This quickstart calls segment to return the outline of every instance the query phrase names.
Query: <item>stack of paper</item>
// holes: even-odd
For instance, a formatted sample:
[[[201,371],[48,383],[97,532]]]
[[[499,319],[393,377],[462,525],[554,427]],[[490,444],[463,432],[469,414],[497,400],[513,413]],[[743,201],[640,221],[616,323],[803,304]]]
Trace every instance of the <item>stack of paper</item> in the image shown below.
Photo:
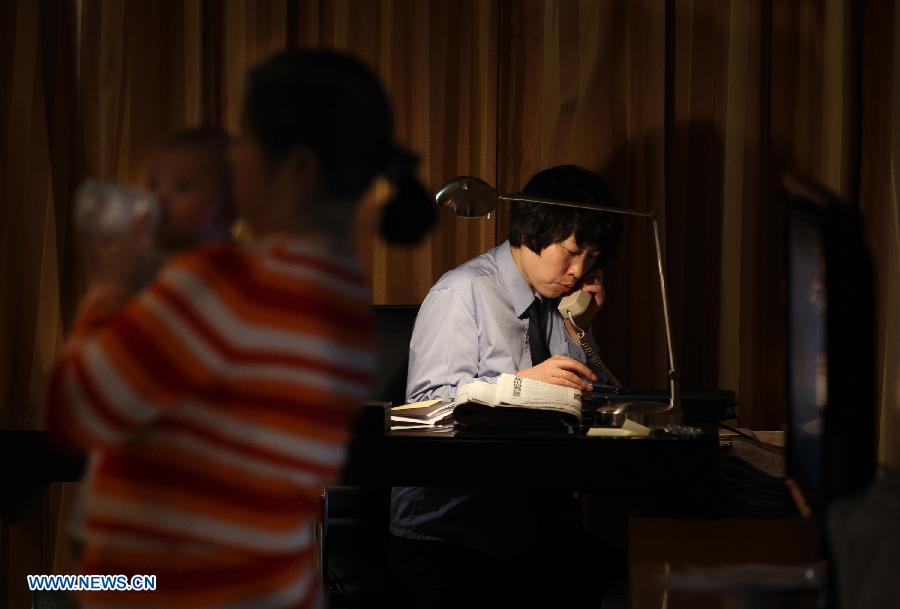
[[[391,417],[391,430],[440,430],[453,429],[453,403],[443,401],[439,399],[393,407],[390,409]]]
[[[488,383],[476,380],[459,388],[457,392],[456,405],[470,403],[498,407],[516,407],[537,410],[554,411],[575,417],[581,424],[582,414],[581,391],[570,388],[508,374],[502,374],[496,383]]]
[[[459,388],[456,395],[454,416],[458,426],[485,429],[490,428],[508,430],[561,430],[573,432],[579,429],[582,423],[582,393],[578,390],[509,374],[502,374],[495,384],[476,380]]]

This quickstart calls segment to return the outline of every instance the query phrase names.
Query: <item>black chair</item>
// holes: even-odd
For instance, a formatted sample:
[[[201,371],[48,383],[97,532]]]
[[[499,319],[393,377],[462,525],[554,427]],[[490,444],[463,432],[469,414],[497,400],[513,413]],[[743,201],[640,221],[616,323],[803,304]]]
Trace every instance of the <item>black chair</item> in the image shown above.
[[[373,307],[376,319],[377,355],[376,385],[373,400],[391,402],[396,405],[405,403],[405,393],[410,339],[417,314],[419,309],[419,305],[377,305]]]
[[[382,606],[386,597],[387,565],[388,517],[390,488],[332,486],[327,488],[324,494],[321,534],[321,563],[323,586],[326,593],[329,607],[336,609],[343,607]]]
[[[387,599],[387,551],[390,493],[390,487],[337,486],[328,487],[323,495],[322,517],[319,528],[320,566],[323,586],[330,607],[384,606]],[[377,341],[377,373],[373,405],[365,409],[357,424],[355,433],[365,433],[371,427],[380,433],[384,424],[384,409],[377,404],[404,404],[409,344],[419,306],[375,306]],[[354,456],[351,450],[345,470],[354,468]]]

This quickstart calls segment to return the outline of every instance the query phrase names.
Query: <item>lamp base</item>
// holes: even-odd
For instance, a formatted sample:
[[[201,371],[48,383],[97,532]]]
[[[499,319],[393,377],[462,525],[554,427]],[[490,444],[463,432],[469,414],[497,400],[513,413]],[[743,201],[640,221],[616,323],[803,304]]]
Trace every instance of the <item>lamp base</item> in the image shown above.
[[[690,424],[705,422],[711,423],[736,418],[737,398],[733,390],[698,390],[683,392],[679,392],[679,407],[683,410],[685,419]],[[626,402],[647,402],[668,403],[670,399],[670,391],[660,390],[629,389],[624,391],[614,392],[605,387],[598,385],[593,392],[590,400],[585,402],[586,406],[586,413],[601,407]]]
[[[621,427],[624,423],[626,418],[646,426],[679,425],[683,423],[683,414],[680,408],[671,408],[668,402],[624,401],[617,403],[601,406],[593,409],[593,425],[601,427]],[[586,418],[590,419],[590,414],[586,413]]]

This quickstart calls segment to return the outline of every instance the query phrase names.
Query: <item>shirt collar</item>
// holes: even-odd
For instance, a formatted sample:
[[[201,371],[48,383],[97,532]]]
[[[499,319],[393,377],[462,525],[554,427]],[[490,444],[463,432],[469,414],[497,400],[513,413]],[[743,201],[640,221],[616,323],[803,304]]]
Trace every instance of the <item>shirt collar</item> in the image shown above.
[[[534,301],[536,294],[528,284],[513,258],[509,241],[505,241],[499,248],[497,263],[501,280],[507,289],[516,317],[522,317]]]

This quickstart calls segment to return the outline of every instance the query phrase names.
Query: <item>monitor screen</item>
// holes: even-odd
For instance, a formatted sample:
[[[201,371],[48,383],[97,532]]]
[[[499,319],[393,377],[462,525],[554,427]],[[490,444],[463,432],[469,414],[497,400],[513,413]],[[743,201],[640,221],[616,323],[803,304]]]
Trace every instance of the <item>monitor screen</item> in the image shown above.
[[[793,435],[788,447],[792,467],[791,476],[803,491],[810,506],[816,510],[822,503],[824,464],[824,410],[827,404],[828,386],[828,368],[826,344],[826,267],[823,218],[807,208],[795,206],[789,210],[788,231],[788,364],[790,372],[787,379],[790,405],[788,423]]]
[[[874,294],[872,264],[863,234],[862,215],[858,206],[839,197],[820,185],[788,177],[784,182],[786,206],[787,412],[787,473],[801,493],[818,525],[823,525],[830,505],[837,499],[862,491],[873,477],[875,468],[874,341]]]

